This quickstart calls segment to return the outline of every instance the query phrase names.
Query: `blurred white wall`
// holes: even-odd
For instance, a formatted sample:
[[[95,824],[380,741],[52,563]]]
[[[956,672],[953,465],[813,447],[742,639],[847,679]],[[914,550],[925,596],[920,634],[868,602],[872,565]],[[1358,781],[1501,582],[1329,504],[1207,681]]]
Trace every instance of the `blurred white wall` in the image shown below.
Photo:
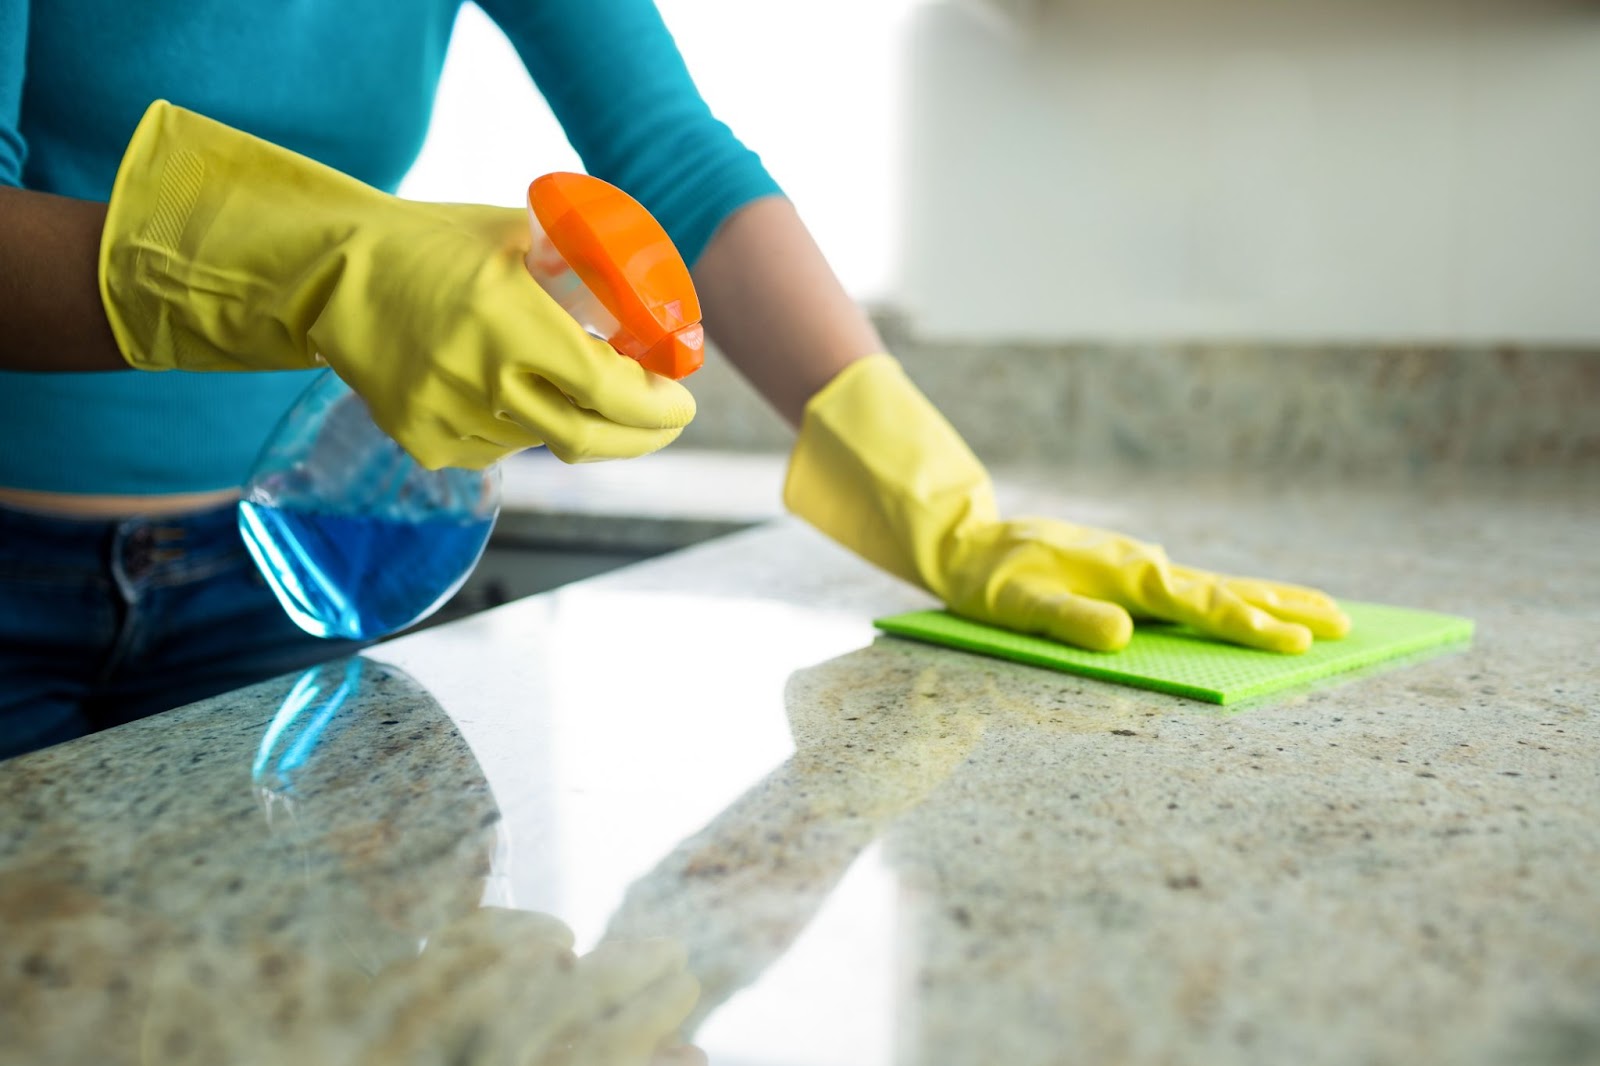
[[[905,218],[897,245],[898,294],[918,331],[931,336],[988,339],[1168,338],[1592,341],[1600,339],[1600,6],[1544,0],[1007,0],[931,3],[914,20]]]
[[[710,105],[762,156],[796,202],[852,293],[901,305],[918,331],[937,339],[1076,339],[1491,340],[1595,342],[1600,332],[1600,5],[1549,0],[677,0],[661,0],[661,9]],[[401,191],[412,197],[517,204],[530,176],[579,164],[507,42],[470,4],[459,21],[427,146]]]
[[[715,113],[758,153],[797,205],[848,288],[861,298],[880,298],[888,293],[901,186],[896,167],[904,152],[900,144],[903,37],[908,13],[919,0],[663,0],[658,4],[700,89]],[[460,200],[517,205],[531,177],[556,169],[582,168],[509,44],[479,8],[468,4],[457,23],[426,145],[401,194],[423,200]]]

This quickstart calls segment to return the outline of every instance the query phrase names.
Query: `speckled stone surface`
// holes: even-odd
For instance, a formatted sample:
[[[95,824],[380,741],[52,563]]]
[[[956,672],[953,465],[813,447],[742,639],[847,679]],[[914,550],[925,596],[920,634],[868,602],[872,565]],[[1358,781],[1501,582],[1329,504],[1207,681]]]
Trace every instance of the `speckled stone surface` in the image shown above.
[[[989,344],[928,341],[893,316],[880,315],[885,342],[984,460],[992,464],[1118,464],[1145,469],[1215,470],[1224,468],[1366,475],[1394,470],[1578,468],[1600,465],[1600,349],[1532,349],[1515,346],[1448,346],[1201,344]],[[784,450],[791,440],[787,428],[717,354],[690,383],[701,409],[683,443],[700,448]]]
[[[272,682],[0,766],[0,1062],[628,1062],[708,1060],[728,1064],[1380,1063],[1588,1063],[1600,1061],[1600,572],[1595,560],[1598,486],[1572,477],[1373,486],[1019,477],[1005,495],[1016,506],[1100,523],[1163,542],[1180,561],[1297,579],[1343,595],[1469,615],[1479,627],[1471,649],[1233,711],[872,635],[870,617],[927,601],[789,522],[715,542],[375,648],[364,665]],[[654,1052],[674,1029],[701,1051]]]

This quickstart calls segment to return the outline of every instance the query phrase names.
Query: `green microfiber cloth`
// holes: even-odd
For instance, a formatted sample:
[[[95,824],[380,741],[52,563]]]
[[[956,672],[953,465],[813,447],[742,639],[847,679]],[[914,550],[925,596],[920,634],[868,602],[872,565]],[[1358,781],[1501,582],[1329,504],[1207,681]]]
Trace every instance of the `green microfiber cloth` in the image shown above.
[[[1114,682],[1171,693],[1217,704],[1230,704],[1448,644],[1471,640],[1474,623],[1464,618],[1385,605],[1342,602],[1352,622],[1352,630],[1342,641],[1318,641],[1303,655],[1284,655],[1222,643],[1180,626],[1157,624],[1137,626],[1128,647],[1117,653],[1092,652],[970,621],[942,611],[914,612],[877,620],[875,624],[889,633]]]

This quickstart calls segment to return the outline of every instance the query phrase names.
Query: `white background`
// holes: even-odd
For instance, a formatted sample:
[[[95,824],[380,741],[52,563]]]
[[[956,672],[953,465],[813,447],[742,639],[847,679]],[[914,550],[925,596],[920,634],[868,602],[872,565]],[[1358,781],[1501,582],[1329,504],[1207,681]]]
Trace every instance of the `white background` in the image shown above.
[[[862,298],[888,293],[898,206],[896,163],[902,152],[903,39],[906,16],[918,0],[663,0],[658,5],[712,111],[757,153],[797,205],[847,288]],[[441,83],[433,124],[421,157],[400,190],[406,197],[518,205],[531,177],[554,170],[582,168],[508,42],[479,9],[468,4],[458,22]]]
[[[1559,0],[1019,0],[1008,5],[923,0],[662,0],[661,9],[710,105],[763,159],[800,208],[847,287],[859,297],[898,304],[925,336],[995,340],[1156,339],[1593,342],[1600,339],[1600,6]],[[459,23],[429,141],[403,192],[421,198],[517,203],[531,175],[578,164],[511,49],[475,7]]]

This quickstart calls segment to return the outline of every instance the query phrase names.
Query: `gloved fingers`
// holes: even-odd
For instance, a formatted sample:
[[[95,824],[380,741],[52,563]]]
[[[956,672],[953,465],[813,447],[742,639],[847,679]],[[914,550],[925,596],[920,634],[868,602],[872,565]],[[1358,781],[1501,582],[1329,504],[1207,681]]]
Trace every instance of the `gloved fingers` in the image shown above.
[[[613,423],[645,429],[682,429],[692,421],[696,413],[696,402],[687,388],[677,381],[646,370],[636,361],[620,354],[603,342],[592,341],[597,350],[593,379],[583,380],[564,373],[566,366],[555,368],[551,376],[564,391],[582,406],[598,412]],[[560,379],[574,377],[569,386]]]
[[[533,374],[511,374],[502,382],[500,419],[516,424],[547,445],[552,453],[564,462],[573,463],[637,457],[659,450],[677,438],[687,420],[671,426],[643,427],[619,423],[569,397],[554,382]],[[632,363],[613,352],[613,357]],[[655,377],[639,368],[648,377]]]
[[[447,446],[457,460],[442,465],[474,469],[483,469],[517,452],[543,445],[543,441],[529,430],[506,418],[497,416],[473,419],[472,431],[453,437],[448,430],[441,431],[441,437],[450,439]]]
[[[379,426],[423,466],[433,471],[444,467],[482,470],[516,452],[542,445],[544,440],[526,426],[494,410],[482,394],[449,379],[434,379],[407,394],[405,407],[397,412],[398,420]],[[381,407],[368,403],[376,422]]]
[[[510,417],[497,412],[491,417],[480,418],[474,422],[470,436],[504,448],[510,453],[540,446],[544,443],[542,438]]]
[[[1264,610],[1282,620],[1303,625],[1318,639],[1340,639],[1349,633],[1350,619],[1332,598],[1318,590],[1246,578],[1226,578],[1225,585],[1247,603]]]
[[[505,376],[512,379],[534,377],[546,379],[578,406],[592,412],[615,424],[640,429],[681,429],[691,422],[697,409],[692,394],[679,382],[650,372],[633,359],[620,354],[607,343],[588,334],[529,278],[528,305],[547,308],[539,313],[537,328],[505,322],[499,332],[508,337],[505,347],[509,352],[530,351],[530,358],[519,359]],[[529,337],[548,336],[553,328],[560,332],[551,344],[530,346]],[[551,313],[561,316],[558,322],[548,321]]]
[[[1285,654],[1299,654],[1308,650],[1312,642],[1312,631],[1298,622],[1281,620],[1268,612],[1247,602],[1227,586],[1223,579],[1208,573],[1174,567],[1167,570],[1162,581],[1155,583],[1151,593],[1152,607],[1159,617],[1186,624],[1205,634],[1242,645]]]
[[[478,470],[486,469],[518,449],[477,436],[463,436],[440,420],[432,419],[396,430],[392,437],[420,464],[431,471],[448,467]]]
[[[1072,593],[1056,587],[1044,588],[1029,582],[1013,581],[1001,587],[994,601],[992,622],[1019,631],[1042,635],[1061,642],[1095,651],[1118,651],[1126,646],[1132,635],[1133,623],[1128,611],[1116,604]]]

